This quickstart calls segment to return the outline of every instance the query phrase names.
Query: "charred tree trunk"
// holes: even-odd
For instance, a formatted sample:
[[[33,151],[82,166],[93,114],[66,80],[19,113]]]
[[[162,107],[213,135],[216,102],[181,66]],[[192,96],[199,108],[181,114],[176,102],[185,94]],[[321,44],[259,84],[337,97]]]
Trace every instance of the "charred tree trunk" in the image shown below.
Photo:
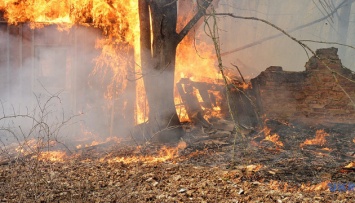
[[[142,66],[144,73],[144,80],[149,106],[149,119],[150,127],[153,133],[162,132],[157,134],[159,140],[163,141],[167,141],[179,139],[182,135],[182,130],[175,108],[173,91],[174,93],[174,81],[175,59],[177,43],[176,29],[177,15],[177,10],[176,3],[172,3],[169,1],[153,1],[150,5],[152,23],[153,45],[152,43],[149,63]],[[172,127],[174,129],[167,130]]]
[[[153,135],[157,136],[159,140],[165,142],[178,140],[183,134],[179,119],[176,110],[174,102],[174,79],[175,65],[176,49],[181,40],[186,36],[189,31],[204,14],[212,0],[205,0],[200,6],[200,8],[196,14],[184,28],[178,33],[176,32],[177,20],[177,0],[139,0],[140,31],[141,33],[141,54],[143,78],[149,107],[148,124]]]

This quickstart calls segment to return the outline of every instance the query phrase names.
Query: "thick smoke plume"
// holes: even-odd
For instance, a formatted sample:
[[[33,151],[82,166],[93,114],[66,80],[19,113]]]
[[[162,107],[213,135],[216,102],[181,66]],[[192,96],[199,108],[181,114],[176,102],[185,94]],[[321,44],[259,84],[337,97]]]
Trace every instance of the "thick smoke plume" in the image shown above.
[[[42,139],[48,141],[59,141],[72,148],[77,144],[90,145],[93,141],[98,142],[105,141],[109,136],[120,137],[127,136],[128,126],[120,120],[120,115],[113,115],[116,109],[124,109],[124,103],[130,102],[130,96],[135,93],[125,92],[125,98],[108,98],[107,94],[122,95],[122,92],[113,92],[107,88],[117,75],[113,74],[105,65],[96,66],[100,59],[101,50],[96,48],[98,39],[102,37],[99,30],[76,26],[67,31],[58,31],[56,26],[46,26],[36,30],[29,29],[27,23],[16,27],[3,24],[0,33],[1,57],[0,64],[1,90],[0,94],[1,104],[1,124],[1,141],[3,146],[25,141]],[[118,84],[113,87],[118,91],[123,88],[123,84]],[[103,69],[95,72],[95,67]],[[18,31],[13,34],[10,29]]]

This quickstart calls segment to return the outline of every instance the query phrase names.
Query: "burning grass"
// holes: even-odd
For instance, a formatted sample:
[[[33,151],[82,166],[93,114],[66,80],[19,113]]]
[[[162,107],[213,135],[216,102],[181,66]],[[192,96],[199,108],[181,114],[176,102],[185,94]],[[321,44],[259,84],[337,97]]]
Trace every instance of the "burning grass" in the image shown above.
[[[34,156],[31,158],[39,158],[37,159],[43,161],[58,162],[64,162],[64,160],[68,158],[65,152],[63,151],[48,151],[44,152],[40,152],[38,156]]]
[[[156,163],[165,162],[173,159],[178,157],[179,153],[179,150],[182,150],[186,148],[186,143],[182,141],[175,147],[168,147],[164,146],[158,151],[156,155],[148,155],[130,156],[120,157],[122,156],[117,157],[113,157],[109,155],[107,157],[100,159],[101,161],[110,163],[121,162],[126,164],[133,163],[141,162],[144,163]],[[140,145],[137,149],[138,151],[142,149]]]
[[[225,178],[229,172],[214,168],[168,163],[164,163],[144,165],[135,163],[126,164],[120,163],[111,163],[92,160],[90,161],[74,161],[63,163],[58,163],[55,165],[43,164],[35,174],[31,174],[31,171],[24,168],[15,167],[11,170],[8,168],[1,168],[0,174],[2,178],[1,186],[3,187],[6,180],[6,188],[2,188],[0,195],[1,199],[5,201],[40,201],[44,202],[63,201],[83,201],[90,202],[94,201],[125,202],[171,202],[175,201],[182,202],[205,202],[217,200],[220,202],[232,202],[238,200],[264,200],[269,198],[263,193],[267,191],[261,189],[268,184],[262,183],[258,185],[248,182],[242,183],[237,179],[231,180]],[[283,199],[282,192],[268,192],[272,198]],[[9,179],[14,173],[14,169],[22,172],[15,175],[17,181]],[[289,197],[289,199],[298,199],[301,197]],[[307,195],[311,200],[313,194]],[[8,182],[15,184],[11,187]],[[31,176],[31,183],[27,180]]]
[[[305,146],[306,145],[315,145],[324,146],[326,143],[326,137],[327,137],[330,135],[323,130],[317,130],[316,133],[316,135],[314,139],[306,139],[306,141],[301,144],[300,145],[301,148]]]
[[[270,134],[265,137],[264,140],[267,140],[272,142],[276,144],[277,146],[282,147],[284,146],[282,142],[279,140],[280,136],[279,135],[275,133],[276,134],[270,135]]]
[[[62,156],[62,153],[53,152],[43,153],[35,159],[0,166],[0,200],[12,202],[34,201],[51,202],[59,201],[112,202],[251,202],[310,202],[349,201],[355,194],[351,189],[354,181],[353,162],[349,163],[348,159],[340,160],[337,154],[345,154],[352,149],[352,145],[336,148],[343,143],[352,143],[352,137],[347,141],[337,137],[341,132],[328,131],[327,146],[331,151],[320,148],[307,148],[301,149],[297,143],[303,143],[306,136],[311,137],[315,132],[309,129],[300,129],[294,126],[279,125],[276,131],[270,123],[265,124],[283,140],[283,150],[270,150],[273,144],[275,148],[279,148],[276,142],[265,142],[264,137],[257,139],[253,137],[260,134],[251,134],[243,141],[238,141],[236,156],[238,157],[235,164],[230,164],[231,148],[233,141],[228,135],[224,136],[220,134],[216,137],[218,130],[206,131],[197,131],[193,129],[191,133],[185,137],[185,141],[173,146],[162,146],[158,144],[143,145],[139,147],[127,145],[124,141],[100,148],[102,144],[79,149],[76,156]],[[345,192],[342,183],[346,183]]]
[[[188,164],[165,161],[161,162],[151,162],[147,163],[131,161],[119,161],[85,160],[76,159],[63,162],[41,162],[34,172],[29,165],[15,165],[0,168],[0,183],[1,187],[0,198],[4,201],[39,201],[43,202],[64,201],[83,201],[90,202],[94,201],[127,202],[211,202],[259,201],[268,202],[272,200],[289,201],[322,201],[350,198],[350,194],[344,197],[337,196],[329,192],[325,183],[310,185],[305,184],[300,187],[283,182],[262,180],[244,181],[255,175],[262,165],[250,165],[232,170],[228,170],[216,167],[204,167]]]

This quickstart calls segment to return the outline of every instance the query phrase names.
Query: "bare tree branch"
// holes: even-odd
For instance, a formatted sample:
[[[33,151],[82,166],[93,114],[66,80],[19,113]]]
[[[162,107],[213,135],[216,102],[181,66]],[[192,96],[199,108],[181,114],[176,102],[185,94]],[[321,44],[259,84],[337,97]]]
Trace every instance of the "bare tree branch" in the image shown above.
[[[348,3],[352,3],[355,2],[355,0],[345,0],[337,6],[334,10],[327,15],[319,19],[303,25],[299,26],[296,27],[286,31],[287,33],[291,33],[298,30],[305,28],[327,19]],[[266,41],[277,38],[283,36],[284,36],[281,32],[280,34],[276,34],[259,40],[257,41],[229,51],[222,53],[221,56],[225,56],[242,50],[252,47],[256,45],[261,44]]]
[[[292,36],[286,31],[266,20],[254,17],[250,17],[238,16],[231,13],[215,13],[211,16],[231,16],[229,17],[240,19],[257,21],[262,22],[272,27],[281,32],[281,33],[297,43],[305,49],[308,55],[307,51],[311,52],[313,55],[315,57],[332,73],[334,80],[351,102],[354,108],[355,108],[355,102],[353,98],[349,95],[341,85],[338,80],[337,76],[343,77],[344,78],[355,83],[355,81],[351,79],[344,76],[338,72],[332,69],[317,55],[315,51],[314,51],[307,45],[301,41]]]
[[[214,0],[205,0],[201,3],[203,4],[198,5],[198,11],[195,15],[186,25],[177,36],[177,44],[179,44],[189,32],[201,18],[203,16],[206,14],[206,11],[209,6],[212,2]]]

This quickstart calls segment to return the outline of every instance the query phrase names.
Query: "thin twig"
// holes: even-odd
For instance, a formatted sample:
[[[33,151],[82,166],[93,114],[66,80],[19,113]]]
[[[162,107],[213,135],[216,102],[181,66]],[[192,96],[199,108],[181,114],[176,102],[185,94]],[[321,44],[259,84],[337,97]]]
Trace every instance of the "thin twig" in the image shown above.
[[[246,83],[246,82],[238,66],[231,63],[231,65],[235,67],[238,71],[244,83]]]
[[[234,112],[231,107],[230,101],[231,101],[230,89],[229,87],[228,80],[224,72],[224,68],[221,54],[218,29],[217,22],[217,20],[215,10],[213,6],[212,7],[212,13],[208,15],[205,19],[205,31],[208,36],[212,39],[214,46],[218,63],[218,67],[224,81],[225,86],[226,90],[227,104],[228,105],[229,113],[231,116],[236,132],[234,137],[232,153],[232,163],[236,162],[235,161],[235,152],[236,142],[239,134],[240,135],[244,137],[244,136],[245,135],[241,134],[238,121],[235,118],[235,114],[238,112]],[[209,22],[209,20],[211,16],[213,25],[211,26]]]
[[[282,33],[286,36],[300,45],[313,54],[313,56],[319,60],[332,74],[334,79],[335,83],[340,86],[337,76],[345,77],[336,71],[332,69],[317,55],[315,51],[313,51],[310,47],[299,40],[292,36],[287,32],[279,27],[270,22],[266,20],[254,17],[252,17],[238,16],[231,13],[214,13],[213,16],[229,16],[233,18],[258,21],[262,22],[274,28]],[[354,108],[355,108],[355,103],[348,93],[346,92],[344,88],[341,88],[341,89],[351,102]],[[349,81],[353,81],[349,78],[348,79]]]

